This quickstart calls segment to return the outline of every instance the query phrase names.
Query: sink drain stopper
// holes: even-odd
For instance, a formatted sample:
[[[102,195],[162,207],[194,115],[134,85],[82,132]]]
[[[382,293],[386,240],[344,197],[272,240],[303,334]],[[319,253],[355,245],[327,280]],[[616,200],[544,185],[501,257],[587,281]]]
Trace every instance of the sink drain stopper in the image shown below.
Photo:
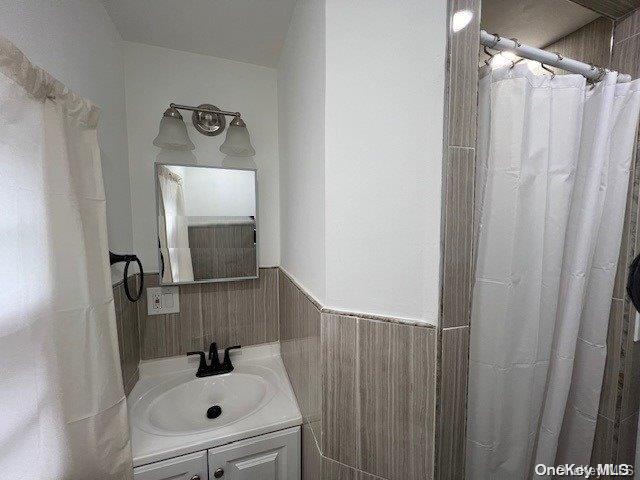
[[[221,407],[219,405],[215,405],[207,409],[206,415],[208,419],[215,419],[221,415],[222,411]]]

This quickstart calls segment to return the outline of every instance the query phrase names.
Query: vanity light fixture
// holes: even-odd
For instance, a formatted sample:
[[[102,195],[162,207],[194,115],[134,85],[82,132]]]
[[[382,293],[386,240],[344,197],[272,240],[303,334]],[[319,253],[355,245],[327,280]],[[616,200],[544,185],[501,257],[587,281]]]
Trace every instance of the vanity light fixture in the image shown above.
[[[221,152],[231,156],[248,157],[255,155],[255,150],[251,143],[249,133],[244,122],[238,114],[230,123],[225,140],[219,149]]]
[[[175,150],[193,150],[195,146],[190,139],[182,116],[177,109],[171,106],[164,113],[159,126],[159,131],[157,137],[153,140],[153,144],[161,148],[167,148]]]
[[[230,156],[249,157],[255,155],[255,150],[251,143],[249,133],[240,112],[234,112],[222,110],[215,105],[207,104],[202,104],[196,107],[171,103],[170,108],[166,110],[161,121],[159,133],[153,142],[157,147],[184,150],[191,150],[195,148],[188,136],[184,122],[179,110],[185,110],[192,111],[192,122],[197,131],[207,136],[216,136],[222,133],[226,127],[226,121],[225,116],[232,116],[233,120],[229,124],[226,137],[219,149],[222,153]]]

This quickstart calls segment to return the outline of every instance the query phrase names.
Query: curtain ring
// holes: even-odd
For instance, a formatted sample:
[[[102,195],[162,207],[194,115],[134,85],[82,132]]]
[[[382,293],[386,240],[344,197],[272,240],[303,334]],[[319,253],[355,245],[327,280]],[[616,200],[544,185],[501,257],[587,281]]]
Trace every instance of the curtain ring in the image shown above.
[[[516,46],[515,47],[516,49],[521,47],[522,44],[519,41],[516,37],[510,37],[509,39],[514,42]],[[521,59],[517,60],[513,60],[511,61],[512,65],[511,64],[510,70],[512,70],[515,66]]]
[[[546,66],[544,63],[540,62],[541,68],[546,71],[552,74],[551,78],[553,81],[554,77],[555,79],[556,73]]]
[[[494,42],[491,46],[490,48],[492,48],[494,47],[500,42],[501,38],[497,33],[493,33],[491,34],[494,38]]]
[[[607,71],[605,68],[595,66],[593,63],[589,63],[591,71],[592,70],[596,70],[598,73],[596,77],[591,80],[594,84],[597,82],[601,81],[604,76],[606,75]]]
[[[557,56],[558,62],[562,61],[564,58],[560,53],[556,52],[551,52]]]
[[[487,46],[483,46],[483,51],[489,58],[484,60],[485,65],[490,66],[490,63],[493,58],[495,54],[490,53],[488,50]]]

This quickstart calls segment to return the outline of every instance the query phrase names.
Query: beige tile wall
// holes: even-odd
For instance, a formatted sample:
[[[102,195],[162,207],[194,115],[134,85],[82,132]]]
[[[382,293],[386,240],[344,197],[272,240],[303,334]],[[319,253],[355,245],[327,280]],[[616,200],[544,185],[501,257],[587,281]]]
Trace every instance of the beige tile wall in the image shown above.
[[[444,137],[442,209],[441,306],[438,334],[438,363],[436,392],[435,479],[464,479],[469,328],[473,278],[473,215],[476,127],[477,121],[478,53],[480,22],[480,0],[448,0],[448,39],[445,102],[446,131]],[[457,33],[451,29],[451,18],[457,11],[469,11],[473,14],[472,21]]]
[[[571,33],[544,48],[546,50],[559,53],[565,57],[579,59],[583,62],[606,67],[610,64],[611,58],[611,38],[614,26],[614,21],[608,18],[601,17]],[[550,67],[558,73],[565,74],[568,72]]]
[[[288,277],[282,270],[279,282],[280,302],[280,327],[283,358],[304,417],[303,440],[303,470],[305,479],[334,478],[426,479],[433,478],[433,443],[434,433],[436,328],[420,326],[325,311]]]
[[[133,388],[139,377],[138,366],[140,359],[140,349],[137,312],[136,305],[130,302],[125,295],[124,286],[123,282],[118,282],[113,288],[113,292],[117,326],[121,368],[125,393],[128,395]],[[137,277],[133,277],[129,280],[132,291],[137,291]]]
[[[310,427],[317,443],[320,444],[320,423],[322,404],[321,400],[320,371],[321,358],[320,335],[321,308],[307,296],[280,270],[278,282],[279,294],[279,312],[280,338],[282,358],[298,401],[305,424]]]
[[[637,232],[638,218],[638,194],[640,190],[638,170],[640,163],[640,155],[637,150],[631,171],[622,242],[610,316],[607,340],[607,356],[592,458],[592,463],[601,463],[605,461],[616,463],[633,463],[635,453],[637,424],[640,396],[640,344],[633,341],[633,333],[635,310],[626,296],[625,287],[629,264],[640,251]],[[615,24],[613,54],[610,67],[623,73],[628,73],[634,78],[640,77],[640,9]]]
[[[140,326],[141,359],[147,359],[184,354],[188,351],[208,349],[211,342],[215,341],[220,348],[232,345],[250,345],[278,341],[277,268],[262,268],[259,279],[234,282],[206,283],[180,286],[180,314],[147,315],[146,292],[138,303],[138,318]],[[145,286],[151,286],[159,284],[157,274],[145,275]]]
[[[158,286],[158,273],[145,274],[143,295],[138,302],[132,303],[125,296],[122,281],[114,286],[114,294],[123,379],[128,394],[138,378],[137,368],[140,360],[179,355],[194,350],[207,350],[214,340],[219,348],[239,344],[244,346],[279,341],[278,308],[278,270],[274,268],[260,268],[260,279],[235,282],[208,283],[179,286],[180,304],[180,314],[147,315],[146,287]],[[133,281],[137,290],[138,277],[133,277]]]
[[[255,233],[255,224],[219,224],[217,225],[189,226],[188,231],[189,243],[192,260],[194,279],[198,280],[210,278],[234,278],[255,276],[257,263],[256,259],[257,253],[254,237]]]
[[[302,480],[322,479],[323,459],[320,453],[322,400],[321,391],[321,349],[320,342],[321,320],[321,307],[301,290],[281,269],[278,280],[279,298],[279,315],[281,354],[303,417],[302,442]]]

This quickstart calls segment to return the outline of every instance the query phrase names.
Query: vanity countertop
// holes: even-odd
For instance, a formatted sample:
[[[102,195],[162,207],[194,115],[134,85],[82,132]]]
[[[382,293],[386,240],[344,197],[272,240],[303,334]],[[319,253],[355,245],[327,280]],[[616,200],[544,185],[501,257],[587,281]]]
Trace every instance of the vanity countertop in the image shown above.
[[[227,374],[198,378],[194,376],[198,365],[197,357],[180,356],[140,362],[140,379],[128,397],[128,406],[134,467],[226,444],[240,440],[302,424],[302,418],[280,356],[279,343],[274,343],[243,348],[230,354],[235,370]],[[220,405],[222,412],[217,418],[207,419],[207,410],[214,405]]]

